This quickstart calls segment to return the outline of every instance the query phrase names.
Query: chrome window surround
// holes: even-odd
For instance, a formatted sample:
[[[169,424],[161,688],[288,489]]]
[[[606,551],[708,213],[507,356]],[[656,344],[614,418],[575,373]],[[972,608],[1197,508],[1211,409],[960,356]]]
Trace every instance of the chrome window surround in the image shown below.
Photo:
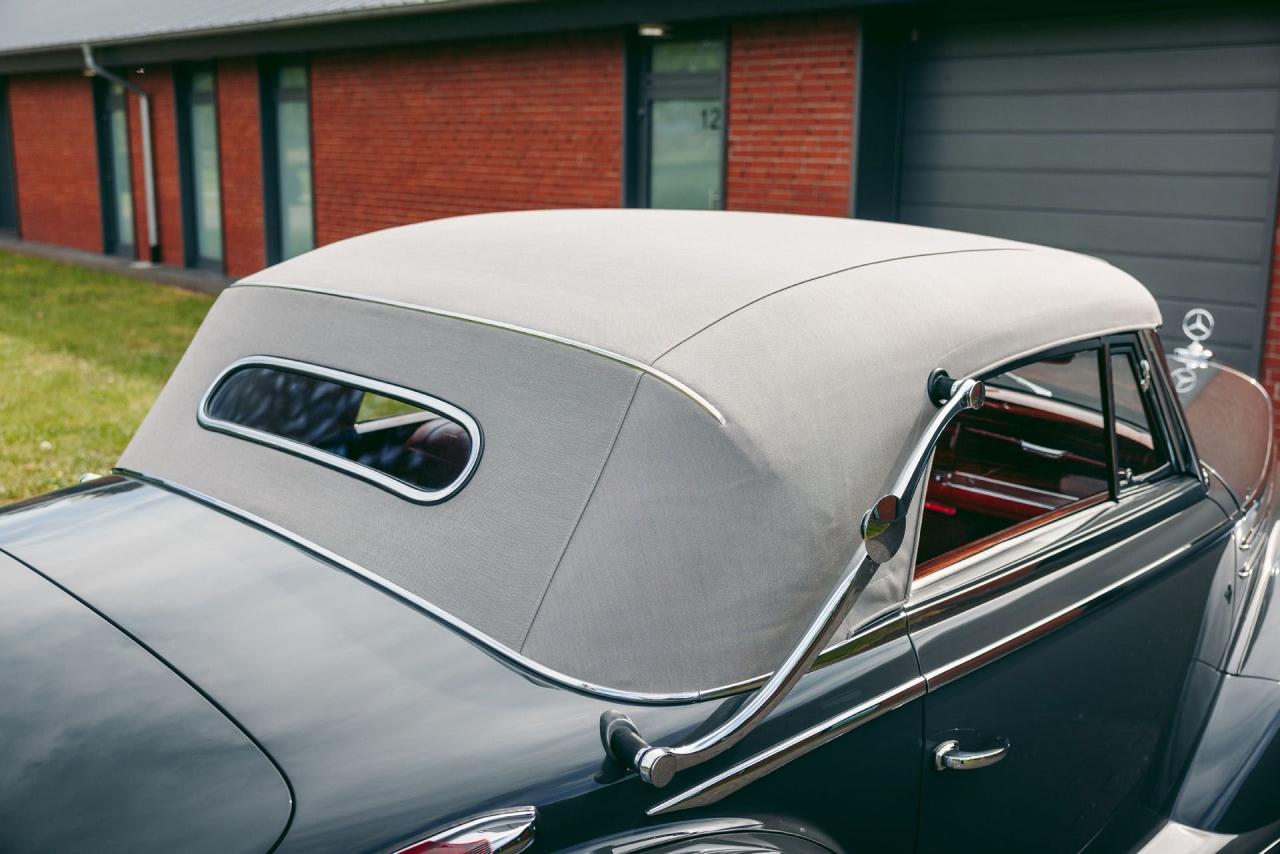
[[[653,377],[687,396],[724,426],[728,423],[719,410],[706,398],[681,381],[653,366],[624,355],[590,344],[550,333],[502,321],[395,300],[302,285],[256,282],[238,282],[232,288],[260,287],[294,291],[393,307],[466,322],[517,333],[553,342],[596,355],[627,366]]]
[[[1117,483],[1121,494],[1141,485],[1154,482],[1176,472],[1189,470],[1186,466],[1178,464],[1181,457],[1178,451],[1179,443],[1176,434],[1180,427],[1175,418],[1169,418],[1169,408],[1163,399],[1162,383],[1156,381],[1143,388],[1139,379],[1138,391],[1147,410],[1146,415],[1150,422],[1148,427],[1154,438],[1160,437],[1165,462],[1153,470],[1133,477],[1126,483]],[[1131,358],[1131,364],[1146,362],[1151,376],[1163,375],[1164,371],[1149,366],[1164,363],[1162,354],[1153,354],[1143,330],[1135,335],[1132,342],[1112,345],[1111,356],[1122,355]]]
[[[1059,517],[993,543],[989,547],[917,580],[914,570],[916,562],[913,556],[906,606],[910,610],[920,601],[915,593],[928,591],[927,597],[938,598],[956,588],[1003,574],[1003,569],[980,570],[996,554],[1012,550],[1046,534],[1060,534],[1082,525],[1113,501],[1096,504],[1081,501],[1079,507]],[[1120,497],[1127,501],[1148,493],[1152,486],[1179,472],[1192,474],[1203,483],[1202,472],[1185,461],[1196,459],[1188,430],[1176,397],[1167,383],[1167,370],[1162,367],[1151,372],[1157,379],[1148,393],[1155,410],[1148,415],[1159,420],[1158,431],[1167,461],[1155,470],[1120,487]],[[1118,333],[1098,338],[1099,346],[1110,339],[1134,336],[1136,340],[1116,342],[1119,346],[1111,350],[1112,354],[1131,350],[1139,358],[1164,367],[1165,361],[1154,330],[1139,330],[1134,333]],[[1063,548],[1069,547],[1080,539],[1121,524],[1133,514],[1126,514],[1099,530],[1083,531],[1063,543]],[[988,377],[1007,369],[998,365],[981,376]],[[1009,364],[1032,362],[1040,354],[1033,354]],[[1090,338],[1075,343],[1087,348]],[[913,547],[918,547],[919,537],[917,533]],[[923,492],[917,500],[924,501]],[[1014,560],[1020,564],[1025,558]]]
[[[1146,357],[1152,365],[1154,397],[1158,408],[1167,443],[1172,454],[1170,459],[1176,461],[1176,466],[1179,471],[1192,474],[1207,485],[1203,472],[1199,469],[1199,457],[1184,414],[1168,374],[1167,359],[1158,335],[1154,330],[1142,330],[1137,334],[1141,347],[1140,354]]]
[[[464,486],[476,469],[482,452],[483,438],[479,424],[466,412],[454,405],[424,393],[348,372],[286,358],[258,355],[239,359],[222,370],[212,382],[199,403],[196,420],[205,429],[225,433],[304,458],[373,484],[414,503],[435,504],[449,498]],[[380,471],[298,441],[215,417],[208,410],[210,401],[225,379],[239,370],[254,367],[269,367],[331,381],[405,402],[453,420],[465,429],[471,438],[470,454],[461,472],[448,486],[434,490],[420,489]]]

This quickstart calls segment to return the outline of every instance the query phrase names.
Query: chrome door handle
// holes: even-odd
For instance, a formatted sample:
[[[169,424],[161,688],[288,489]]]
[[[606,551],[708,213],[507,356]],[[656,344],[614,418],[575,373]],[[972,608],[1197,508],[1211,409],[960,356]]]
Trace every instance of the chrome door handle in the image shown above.
[[[938,745],[934,752],[935,766],[937,770],[971,770],[986,767],[999,762],[1008,754],[1009,744],[982,751],[960,751],[957,740],[949,740]]]

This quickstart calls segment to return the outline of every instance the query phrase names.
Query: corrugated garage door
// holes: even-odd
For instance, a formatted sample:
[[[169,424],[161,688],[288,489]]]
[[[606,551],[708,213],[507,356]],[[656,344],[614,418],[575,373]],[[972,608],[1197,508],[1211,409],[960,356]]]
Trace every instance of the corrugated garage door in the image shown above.
[[[899,216],[905,222],[984,233],[1068,248],[1104,257],[1146,282],[1162,303],[1166,345],[1184,343],[1181,320],[1192,306],[1208,307],[1217,321],[1209,346],[1223,360],[1255,374],[1259,369],[1276,206],[1277,126],[1280,121],[1280,11],[1212,11],[920,25],[908,50],[904,87]]]

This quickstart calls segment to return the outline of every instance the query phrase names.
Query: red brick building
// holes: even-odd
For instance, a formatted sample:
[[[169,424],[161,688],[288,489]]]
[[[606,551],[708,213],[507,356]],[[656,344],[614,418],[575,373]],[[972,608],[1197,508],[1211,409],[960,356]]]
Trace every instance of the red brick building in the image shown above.
[[[1217,322],[1208,345],[1220,358],[1260,377],[1280,400],[1280,302],[1274,297],[1277,191],[1280,162],[1280,10],[1272,4],[1090,2],[938,4],[849,0],[652,0],[618,3],[581,0],[269,1],[252,13],[143,2],[91,4],[72,22],[33,4],[0,32],[0,228],[27,240],[207,270],[232,279],[316,245],[402,223],[481,211],[568,206],[674,206],[761,210],[888,219],[1013,237],[1097,254],[1138,275],[1161,299],[1170,346],[1186,343],[1180,320],[1191,307],[1208,308]]]

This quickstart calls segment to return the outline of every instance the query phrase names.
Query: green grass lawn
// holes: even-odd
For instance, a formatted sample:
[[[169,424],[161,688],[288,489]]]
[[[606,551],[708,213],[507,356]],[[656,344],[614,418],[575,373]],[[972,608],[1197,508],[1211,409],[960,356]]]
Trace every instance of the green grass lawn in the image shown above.
[[[212,298],[161,285],[0,251],[0,504],[75,483],[83,472],[105,473],[111,468],[164,383],[211,304]]]

